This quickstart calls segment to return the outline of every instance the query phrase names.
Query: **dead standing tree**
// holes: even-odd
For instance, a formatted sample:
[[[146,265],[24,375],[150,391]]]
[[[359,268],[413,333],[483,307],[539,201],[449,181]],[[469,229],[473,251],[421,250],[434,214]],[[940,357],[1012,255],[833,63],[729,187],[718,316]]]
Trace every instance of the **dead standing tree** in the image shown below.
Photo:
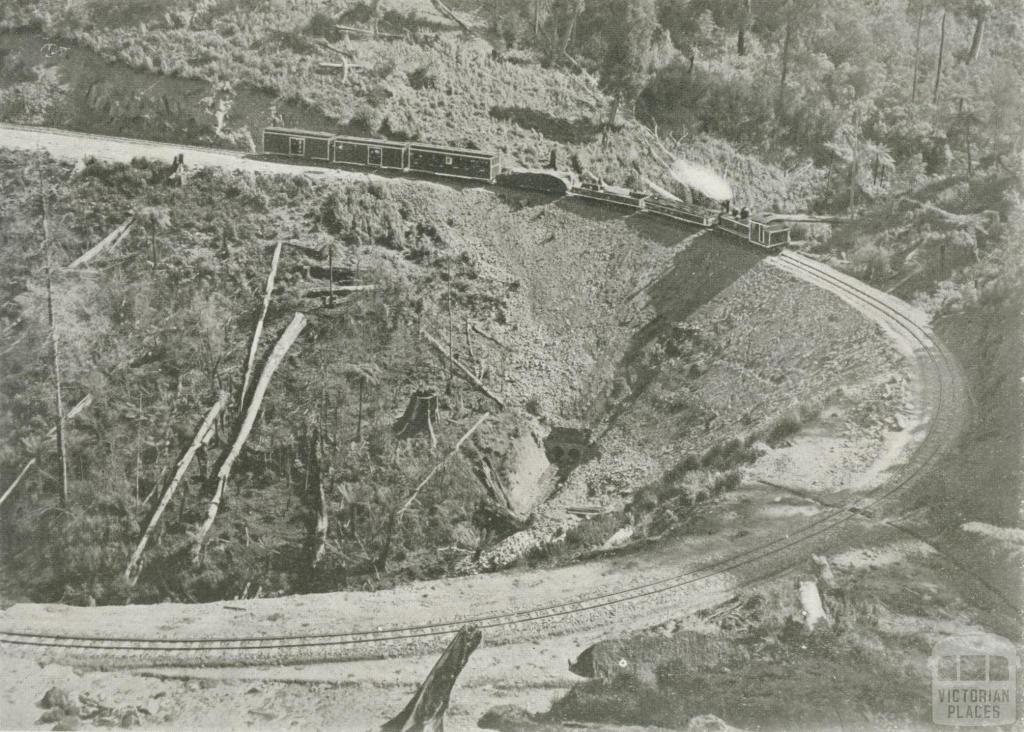
[[[43,245],[46,253],[46,277],[47,313],[50,345],[51,369],[54,380],[56,421],[55,427],[59,460],[60,480],[59,496],[61,509],[66,511],[68,500],[68,477],[66,444],[64,430],[65,421],[63,404],[58,331],[55,321],[52,281],[52,245],[49,227],[47,202],[40,173],[39,188],[42,210]]]
[[[380,732],[444,732],[444,715],[449,705],[452,689],[457,678],[482,640],[482,632],[475,626],[469,625],[461,628],[440,657],[414,696],[400,713],[380,728]]]
[[[329,523],[326,495],[322,478],[321,469],[323,457],[323,439],[321,431],[318,427],[314,427],[308,438],[306,472],[307,494],[313,504],[313,539],[311,564],[314,569],[320,564],[326,552],[326,545]]]

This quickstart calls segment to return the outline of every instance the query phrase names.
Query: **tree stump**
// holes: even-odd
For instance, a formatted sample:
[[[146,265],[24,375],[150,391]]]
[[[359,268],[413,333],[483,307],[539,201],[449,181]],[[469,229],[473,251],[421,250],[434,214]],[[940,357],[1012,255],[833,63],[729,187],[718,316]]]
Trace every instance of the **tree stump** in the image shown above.
[[[410,438],[422,434],[428,434],[433,449],[437,444],[435,428],[439,418],[438,394],[432,390],[418,390],[410,398],[403,416],[397,421],[394,428],[396,436],[402,438]]]
[[[442,654],[414,696],[400,713],[380,728],[380,732],[441,732],[444,728],[444,715],[449,705],[451,692],[457,678],[482,639],[481,631],[475,626],[468,625],[462,627]]]

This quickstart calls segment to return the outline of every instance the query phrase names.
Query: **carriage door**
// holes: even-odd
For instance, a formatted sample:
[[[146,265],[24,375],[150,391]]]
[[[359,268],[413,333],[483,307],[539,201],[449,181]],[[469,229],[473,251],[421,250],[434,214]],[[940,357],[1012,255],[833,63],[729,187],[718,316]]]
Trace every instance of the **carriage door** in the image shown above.
[[[382,163],[382,148],[379,146],[368,146],[368,164],[374,166],[380,167]]]
[[[305,153],[305,139],[298,137],[289,137],[289,154],[295,156],[303,156]]]
[[[750,240],[756,243],[764,244],[765,236],[765,228],[763,224],[751,222]]]

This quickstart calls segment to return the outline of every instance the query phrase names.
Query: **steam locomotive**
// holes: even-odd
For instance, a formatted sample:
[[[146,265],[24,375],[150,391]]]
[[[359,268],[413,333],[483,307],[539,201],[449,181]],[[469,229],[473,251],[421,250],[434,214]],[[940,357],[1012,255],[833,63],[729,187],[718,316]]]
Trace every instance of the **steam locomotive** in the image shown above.
[[[534,171],[510,171],[502,169],[496,154],[483,151],[413,142],[402,142],[268,126],[263,132],[263,155],[296,159],[323,165],[358,166],[381,170],[437,176],[547,190],[557,190],[568,195],[609,203],[733,235],[765,250],[777,251],[790,242],[790,227],[767,216],[734,209],[726,201],[720,210],[674,200],[661,196],[608,185],[595,179],[581,182],[577,175],[554,170]]]

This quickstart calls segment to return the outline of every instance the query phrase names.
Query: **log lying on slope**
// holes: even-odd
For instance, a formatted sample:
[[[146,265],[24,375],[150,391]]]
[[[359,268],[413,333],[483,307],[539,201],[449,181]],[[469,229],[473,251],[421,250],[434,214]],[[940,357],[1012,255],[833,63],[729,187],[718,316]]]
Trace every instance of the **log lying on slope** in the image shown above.
[[[193,553],[193,561],[199,563],[205,538],[216,518],[227,481],[230,476],[233,464],[239,455],[252,429],[273,374],[283,361],[289,349],[296,341],[308,321],[303,314],[297,312],[276,343],[262,370],[230,448],[221,458],[219,468],[215,476],[216,486],[208,505],[206,518],[195,537]]]
[[[274,250],[270,269],[267,280],[261,311],[252,336],[239,402],[243,409],[247,402],[247,396],[255,364],[256,355],[261,337],[264,323],[268,310],[273,291],[282,248],[282,242],[278,241]]]
[[[143,552],[153,531],[174,495],[179,484],[192,462],[199,448],[213,436],[215,420],[226,405],[228,396],[226,392],[222,392],[218,400],[208,411],[192,442],[180,460],[174,475],[151,518],[149,523],[130,559],[124,574],[126,582],[130,585],[134,585],[138,577],[138,570]]]
[[[100,254],[107,250],[112,248],[122,241],[128,233],[132,227],[134,222],[134,217],[129,217],[127,220],[117,227],[97,244],[68,265],[66,269],[74,269],[85,266]]]
[[[457,678],[482,639],[481,631],[476,626],[464,626],[457,633],[406,707],[395,717],[381,727],[379,732],[413,732],[442,731],[444,715],[448,707],[453,686]]]
[[[421,492],[433,477],[447,462],[453,456],[458,453],[464,443],[480,426],[491,414],[485,412],[456,443],[454,447],[436,464],[418,484],[400,508],[392,513],[388,521],[385,540],[376,564],[381,567],[385,566],[391,550],[392,541],[405,513],[416,500]]]
[[[500,407],[504,408],[505,404],[503,400],[488,389],[466,366],[452,356],[451,361],[458,371],[460,375],[485,395],[497,403]],[[421,332],[431,346],[441,354],[445,359],[449,359],[450,355],[444,345],[423,329]]]

